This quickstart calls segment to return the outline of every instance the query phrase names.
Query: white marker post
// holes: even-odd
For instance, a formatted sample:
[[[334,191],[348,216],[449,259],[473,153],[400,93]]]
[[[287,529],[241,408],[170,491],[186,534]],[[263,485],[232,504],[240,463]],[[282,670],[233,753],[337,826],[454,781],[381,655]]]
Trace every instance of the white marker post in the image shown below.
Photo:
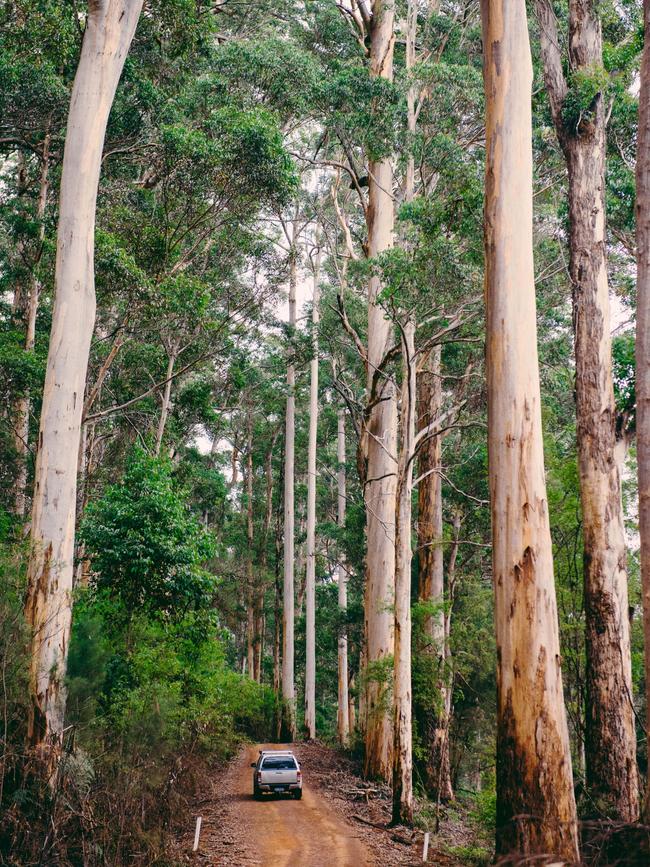
[[[429,832],[425,832],[423,849],[422,862],[426,863],[428,859],[428,854],[430,834]]]
[[[196,820],[195,836],[194,838],[193,853],[198,851],[200,835],[202,822],[202,817],[198,816]]]

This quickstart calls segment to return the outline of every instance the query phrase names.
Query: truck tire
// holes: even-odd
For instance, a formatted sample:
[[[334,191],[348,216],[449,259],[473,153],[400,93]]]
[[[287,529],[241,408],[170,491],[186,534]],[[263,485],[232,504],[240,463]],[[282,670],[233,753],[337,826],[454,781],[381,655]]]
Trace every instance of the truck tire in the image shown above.
[[[254,799],[258,801],[262,799],[262,795],[260,791],[257,786],[254,786],[254,788],[253,795]]]
[[[299,801],[302,797],[302,789],[298,789],[293,791],[293,798]]]

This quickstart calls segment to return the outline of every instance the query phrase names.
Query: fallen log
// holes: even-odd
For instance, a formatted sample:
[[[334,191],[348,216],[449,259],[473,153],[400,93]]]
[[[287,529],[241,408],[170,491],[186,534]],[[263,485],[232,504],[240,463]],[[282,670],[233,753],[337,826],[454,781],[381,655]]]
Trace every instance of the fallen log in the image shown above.
[[[351,818],[366,825],[383,831],[389,834],[392,840],[406,846],[411,846],[415,841],[415,833],[414,831],[410,839],[403,836],[393,831],[393,829],[382,824],[370,821],[356,814],[352,814]]]

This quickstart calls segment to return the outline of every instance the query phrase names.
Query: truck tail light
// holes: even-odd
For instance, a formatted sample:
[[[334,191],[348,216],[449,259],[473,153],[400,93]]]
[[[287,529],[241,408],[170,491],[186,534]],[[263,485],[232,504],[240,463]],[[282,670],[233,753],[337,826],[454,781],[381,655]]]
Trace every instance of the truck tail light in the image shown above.
[[[297,781],[300,782],[302,777],[301,772],[299,769],[297,772]]]
[[[261,771],[258,771],[257,774],[257,780],[258,784],[261,783],[262,775]]]

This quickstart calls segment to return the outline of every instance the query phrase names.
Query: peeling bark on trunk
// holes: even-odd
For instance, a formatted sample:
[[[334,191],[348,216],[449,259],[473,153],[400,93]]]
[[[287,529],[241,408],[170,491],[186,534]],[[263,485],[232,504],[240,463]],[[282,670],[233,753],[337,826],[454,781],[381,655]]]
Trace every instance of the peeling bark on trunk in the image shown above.
[[[395,585],[395,628],[393,693],[394,713],[394,742],[392,823],[411,824],[413,819],[412,746],[411,625],[411,563],[412,557],[411,534],[413,466],[415,432],[416,368],[414,341],[415,323],[410,318],[402,328],[401,343],[403,366],[401,393],[401,438],[397,477],[395,554],[396,560]]]
[[[342,628],[339,634],[338,641],[338,697],[337,728],[339,741],[343,747],[349,743],[350,729],[350,715],[349,704],[350,700],[348,676],[348,645],[347,628]],[[338,468],[337,473],[337,489],[338,505],[337,522],[341,532],[345,527],[346,503],[346,453],[345,430],[345,410],[341,408],[338,412],[337,451]],[[342,550],[339,554],[339,563],[337,567],[338,595],[339,613],[342,619],[347,618],[347,571]]]
[[[95,314],[94,268],[94,230],[97,192],[106,124],[125,58],[132,40],[142,6],[142,0],[90,0],[81,54],[71,96],[61,182],[54,306],[40,426],[33,502],[26,619],[32,631],[28,743],[41,749],[46,765],[53,771],[57,765],[64,724],[65,700],[64,681],[71,619],[77,463],[86,374]]]
[[[549,0],[537,0],[546,85],[558,137],[567,163],[569,186],[569,271],[572,284],[576,374],[577,443],[584,549],[584,591],[586,634],[586,680],[585,749],[587,786],[598,810],[625,823],[638,819],[638,779],[636,761],[636,736],[633,710],[626,560],[620,472],[616,451],[616,412],[612,380],[610,318],[605,229],[606,106],[602,91],[596,94],[590,106],[568,125],[564,111],[568,90],[558,46],[556,21]],[[581,71],[589,75],[602,66],[602,34],[597,4],[588,0],[570,0],[569,65],[571,72]]]
[[[314,265],[313,284],[312,322],[314,331],[313,344],[313,357],[310,367],[310,394],[308,448],[307,534],[306,591],[306,658],[305,681],[305,711],[304,726],[306,739],[316,739],[316,650],[315,627],[315,605],[316,541],[315,537],[316,519],[316,486],[317,472],[316,463],[318,420],[318,369],[319,279],[320,254],[318,254]]]
[[[296,737],[296,721],[294,667],[294,528],[295,521],[294,504],[295,400],[295,368],[292,360],[287,367],[287,394],[285,428],[284,518],[284,574],[283,597],[283,642],[282,665],[282,695],[285,707],[287,732],[292,741]],[[289,322],[292,332],[296,324],[296,293],[297,271],[296,229],[294,225],[293,241],[290,256],[289,299]]]
[[[532,135],[531,102],[532,71],[525,0],[482,0],[486,121],[486,193],[485,216],[489,471],[491,500],[497,658],[497,855],[544,855],[578,861],[578,841],[568,733],[563,696],[551,542],[544,472],[537,345],[532,228]]]
[[[393,729],[390,708],[391,675],[386,669],[394,650],[394,620],[393,616],[395,563],[394,528],[396,501],[396,468],[397,414],[394,387],[385,379],[380,387],[382,399],[373,405],[367,425],[367,476],[364,487],[367,521],[366,583],[364,608],[365,656],[364,685],[365,773],[368,777],[389,780],[392,773],[392,751]],[[394,226],[393,173],[390,157],[369,162],[369,199],[367,215],[368,254],[371,258],[392,247]],[[371,26],[370,77],[393,80],[394,25],[395,8],[393,0],[374,0]],[[391,342],[391,326],[376,299],[381,287],[377,277],[371,277],[368,291],[368,373],[370,394],[374,374]]]
[[[650,0],[644,0],[644,44],[640,75],[639,112],[636,178],[637,303],[636,362],[637,463],[638,471],[640,549],[645,648],[646,707],[650,707]],[[643,814],[645,823],[650,823],[650,774],[648,777]]]
[[[445,624],[444,601],[444,571],[442,481],[439,473],[442,459],[442,436],[429,437],[418,452],[418,516],[417,525],[418,547],[418,600],[436,609],[425,615],[423,623],[423,645],[421,652],[429,657],[431,678],[435,678],[436,703],[422,709],[423,735],[427,749],[426,774],[427,789],[432,798],[446,802],[454,797],[449,764],[448,721],[451,693],[447,678],[447,664],[448,646]],[[441,352],[440,347],[434,347],[418,376],[418,422],[421,430],[433,423],[442,411]]]

